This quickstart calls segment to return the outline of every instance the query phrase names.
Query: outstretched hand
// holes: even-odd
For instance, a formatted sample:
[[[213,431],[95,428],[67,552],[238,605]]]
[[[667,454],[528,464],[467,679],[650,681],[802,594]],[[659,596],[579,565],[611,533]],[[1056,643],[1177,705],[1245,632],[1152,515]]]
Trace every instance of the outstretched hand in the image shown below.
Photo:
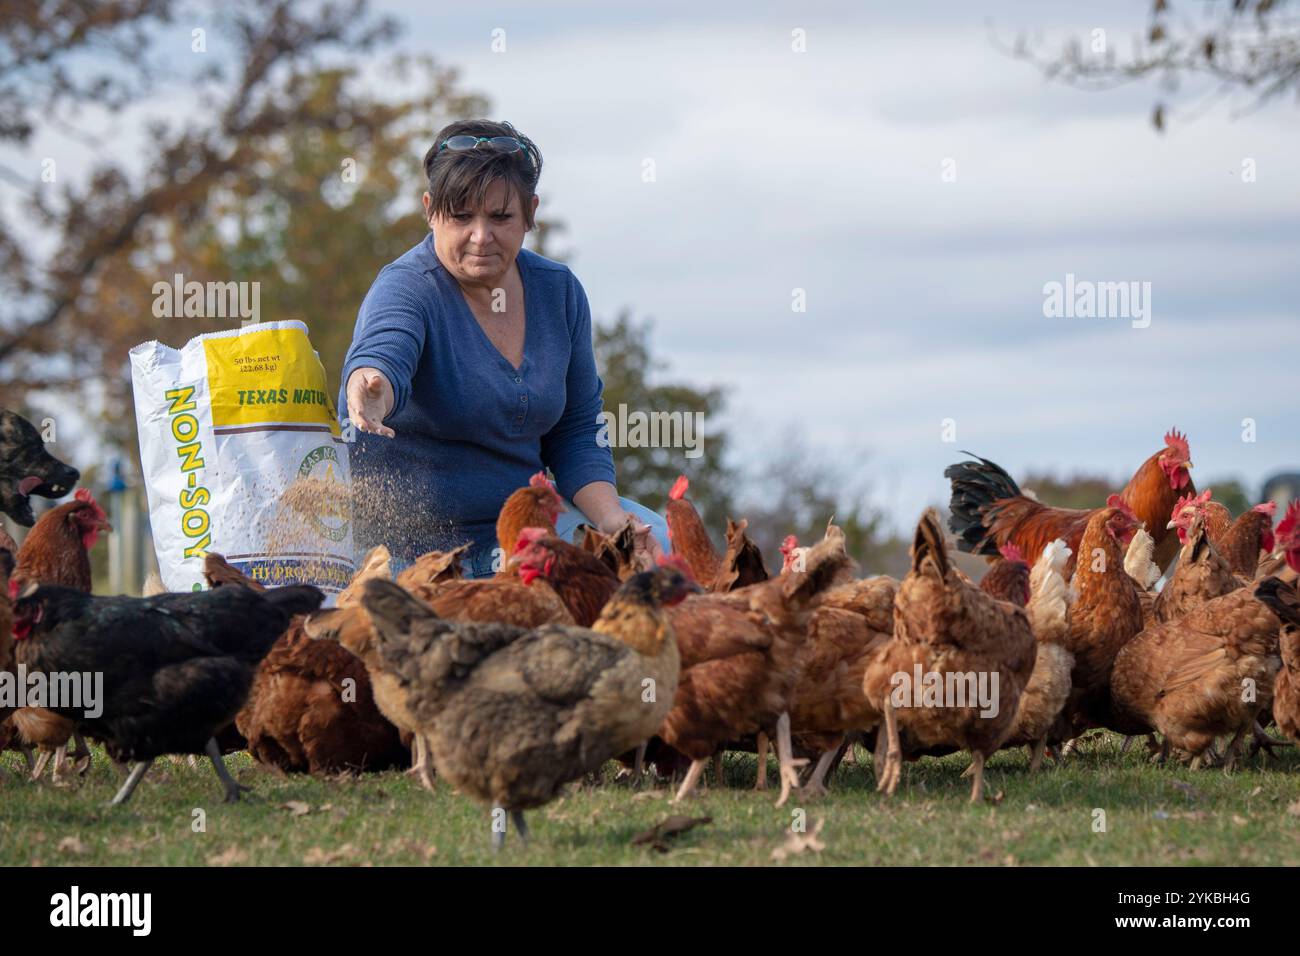
[[[362,431],[391,438],[396,434],[382,422],[392,409],[395,399],[392,385],[381,371],[375,368],[363,367],[355,370],[349,377],[346,392],[349,419]]]

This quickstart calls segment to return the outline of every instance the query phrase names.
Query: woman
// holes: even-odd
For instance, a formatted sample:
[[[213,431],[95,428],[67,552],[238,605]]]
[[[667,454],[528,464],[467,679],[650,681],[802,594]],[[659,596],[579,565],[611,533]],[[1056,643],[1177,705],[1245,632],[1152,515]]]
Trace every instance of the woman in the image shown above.
[[[424,161],[429,184],[422,201],[430,235],[380,272],[362,304],[344,365],[341,404],[359,432],[351,453],[358,547],[388,544],[396,563],[407,564],[422,552],[471,542],[465,573],[482,577],[499,569],[494,523],[506,497],[542,468],[550,468],[567,506],[556,529],[567,539],[580,521],[612,534],[634,519],[643,547],[654,557],[666,546],[666,525],[659,515],[617,495],[612,453],[598,438],[603,386],[594,364],[589,306],[584,290],[568,268],[522,248],[525,235],[533,227],[542,157],[534,144],[507,123],[476,120],[452,123],[440,132]]]

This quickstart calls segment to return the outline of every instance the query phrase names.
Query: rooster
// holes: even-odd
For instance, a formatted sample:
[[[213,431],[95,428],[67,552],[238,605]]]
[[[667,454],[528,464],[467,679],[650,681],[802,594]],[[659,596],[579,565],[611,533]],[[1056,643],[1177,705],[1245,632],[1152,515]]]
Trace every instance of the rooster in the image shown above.
[[[911,569],[897,589],[893,638],[878,650],[866,669],[863,692],[883,710],[885,734],[878,734],[878,789],[893,795],[900,780],[903,759],[927,752],[971,751],[973,756],[971,803],[982,800],[984,764],[987,756],[998,749],[1011,731],[1021,696],[1034,668],[1035,640],[1025,609],[997,599],[966,583],[951,564],[937,513],[932,508],[923,515],[917,527],[911,551]],[[961,692],[935,706],[910,706],[898,676],[933,675]],[[993,689],[994,706],[985,710],[963,690],[983,674]]]
[[[70,588],[30,583],[21,591],[13,609],[17,660],[31,671],[103,674],[103,695],[98,716],[89,718],[84,710],[65,706],[52,708],[84,734],[103,742],[112,759],[135,763],[112,805],[128,800],[154,759],[165,754],[208,754],[229,801],[238,800],[240,789],[226,769],[213,734],[233,720],[247,698],[257,666],[295,615],[317,609],[325,595],[311,586],[290,586],[259,593],[240,586],[143,598],[95,597]]]
[[[1078,557],[1081,539],[1090,519],[1101,509],[1079,510],[1051,507],[1023,494],[1009,474],[995,463],[976,456],[977,460],[953,464],[943,471],[952,484],[949,527],[957,537],[958,550],[994,557],[999,546],[1010,541],[1017,545],[1022,554],[1039,555],[1050,542],[1060,537]],[[1154,560],[1164,571],[1178,551],[1177,539],[1165,527],[1180,493],[1196,493],[1188,472],[1192,466],[1187,439],[1175,429],[1165,434],[1165,448],[1151,455],[1138,469],[1118,496],[1155,538]]]
[[[29,582],[58,585],[89,593],[93,587],[89,554],[101,533],[113,530],[106,515],[88,488],[75,491],[74,500],[58,506],[43,514],[29,533],[17,555],[17,565],[9,583],[9,593],[12,598]],[[57,781],[63,763],[68,757],[68,742],[73,739],[75,746],[71,759],[80,761],[78,772],[84,774],[90,765],[91,753],[72,723],[46,708],[21,708],[11,717],[21,740],[28,745],[38,747],[40,752],[31,776],[38,779],[53,756],[52,779]]]
[[[522,839],[528,839],[523,811],[551,802],[566,783],[598,769],[607,760],[640,744],[653,734],[674,701],[679,671],[678,645],[665,610],[698,588],[674,568],[638,574],[620,586],[591,629],[557,626],[528,630],[507,625],[450,622],[392,583],[371,581],[362,600],[374,621],[380,658],[408,692],[411,711],[430,744],[438,769],[458,790],[508,813]],[[504,844],[505,821],[491,833],[494,849]]]

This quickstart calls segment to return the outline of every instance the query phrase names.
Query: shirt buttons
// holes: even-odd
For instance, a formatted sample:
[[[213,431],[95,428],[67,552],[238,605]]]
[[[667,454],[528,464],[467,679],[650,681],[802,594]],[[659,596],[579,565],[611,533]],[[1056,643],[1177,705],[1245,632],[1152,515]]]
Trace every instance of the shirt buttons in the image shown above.
[[[520,395],[520,402],[522,403],[526,403],[527,401],[527,395]]]
[[[514,377],[514,382],[517,384],[521,383],[521,377],[517,376]]]

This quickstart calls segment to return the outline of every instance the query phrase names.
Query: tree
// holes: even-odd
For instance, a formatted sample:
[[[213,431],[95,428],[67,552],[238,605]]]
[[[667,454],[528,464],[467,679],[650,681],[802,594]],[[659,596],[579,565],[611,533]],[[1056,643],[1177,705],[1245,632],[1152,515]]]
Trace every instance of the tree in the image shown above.
[[[604,383],[604,408],[614,419],[609,429],[620,493],[653,509],[662,510],[673,482],[683,473],[691,480],[691,498],[711,526],[721,525],[733,507],[734,474],[725,463],[729,445],[727,432],[716,423],[725,406],[725,395],[719,387],[697,388],[684,383],[654,381],[667,364],[652,356],[649,338],[650,322],[636,323],[626,310],[610,324],[593,324],[593,342],[597,365]],[[685,425],[685,416],[701,415],[704,425],[702,454],[694,458],[686,457],[687,448],[665,445],[663,440],[673,438],[671,429],[660,435],[660,446],[642,444],[619,445],[619,420],[638,414],[646,416],[656,413],[677,413]],[[633,435],[629,426],[623,434]]]
[[[1244,90],[1255,109],[1288,93],[1300,93],[1300,20],[1290,15],[1291,0],[1210,0],[1192,5],[1192,13],[1175,12],[1170,0],[1153,0],[1149,26],[1133,41],[1131,53],[1120,57],[1102,32],[1095,31],[1086,42],[1072,36],[1057,54],[1046,53],[1041,42],[1032,43],[1023,35],[1017,38],[1010,52],[1038,67],[1045,76],[1087,90],[1107,90],[1155,75],[1171,93],[1184,78],[1204,78],[1216,85],[1215,96]],[[1157,131],[1163,131],[1168,110],[1164,101],[1155,103],[1151,120]]]
[[[161,0],[120,0],[97,5],[28,2],[0,27],[0,102],[6,109],[0,137],[26,143],[40,122],[66,129],[87,105],[115,110],[142,101],[169,67],[156,30],[174,22],[203,22],[202,13],[210,10],[212,28],[238,55],[218,60],[190,77],[201,108],[182,118],[155,118],[150,124],[152,159],[112,155],[106,136],[92,137],[100,160],[83,182],[37,183],[9,169],[5,181],[22,184],[21,207],[0,222],[0,404],[21,408],[35,391],[55,392],[85,407],[102,406],[111,441],[124,442],[132,428],[125,352],[150,337],[178,344],[196,334],[232,324],[229,318],[159,319],[152,316],[153,285],[180,272],[189,280],[264,281],[274,310],[306,306],[293,287],[336,269],[347,235],[307,230],[298,260],[248,238],[293,203],[322,206],[322,190],[311,191],[308,180],[348,158],[374,159],[376,177],[412,122],[434,107],[451,116],[482,105],[481,99],[456,91],[453,71],[435,71],[419,94],[404,102],[386,102],[366,93],[354,68],[321,64],[328,56],[356,57],[372,53],[396,35],[395,22],[370,16],[364,0],[306,2],[241,0],[225,5]],[[53,238],[53,250],[44,256],[25,234],[34,229]],[[314,241],[326,268],[296,274],[312,254],[306,244]],[[313,142],[320,147],[315,166],[300,170],[279,161],[301,162]]]

